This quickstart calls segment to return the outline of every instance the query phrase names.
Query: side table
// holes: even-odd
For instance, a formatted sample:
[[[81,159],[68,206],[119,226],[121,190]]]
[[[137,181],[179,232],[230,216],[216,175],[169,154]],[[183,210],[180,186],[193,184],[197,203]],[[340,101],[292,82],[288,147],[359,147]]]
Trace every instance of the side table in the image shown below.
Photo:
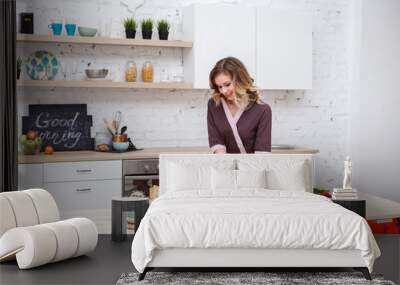
[[[365,218],[366,216],[366,200],[357,199],[355,200],[344,200],[332,199],[333,202],[342,206],[343,207],[356,213],[362,217]]]
[[[127,236],[126,232],[123,232],[123,223],[127,223],[123,218],[123,213],[127,211],[134,211],[135,215],[135,233],[138,228],[140,223],[146,212],[149,206],[149,198],[131,197],[112,197],[112,241],[121,241],[126,240]]]

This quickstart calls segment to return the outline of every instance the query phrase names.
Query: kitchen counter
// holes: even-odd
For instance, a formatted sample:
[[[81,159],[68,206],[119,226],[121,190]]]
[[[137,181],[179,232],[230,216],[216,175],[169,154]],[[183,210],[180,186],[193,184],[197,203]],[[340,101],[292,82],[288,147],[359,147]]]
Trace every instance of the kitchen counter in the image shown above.
[[[51,155],[46,155],[42,153],[35,155],[25,155],[19,152],[18,159],[18,163],[24,163],[28,164],[33,163],[67,162],[86,161],[118,160],[135,159],[145,159],[158,158],[161,153],[210,153],[210,149],[207,147],[165,147],[161,148],[147,148],[142,150],[122,153],[109,153],[93,151],[58,151]],[[316,149],[304,148],[295,148],[291,149],[273,148],[271,153],[290,154],[316,154],[320,152]]]

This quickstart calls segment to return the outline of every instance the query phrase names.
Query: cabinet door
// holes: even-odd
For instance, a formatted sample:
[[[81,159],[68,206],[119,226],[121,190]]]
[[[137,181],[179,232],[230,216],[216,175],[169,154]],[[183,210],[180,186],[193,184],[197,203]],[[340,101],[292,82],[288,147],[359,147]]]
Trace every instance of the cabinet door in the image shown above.
[[[311,16],[305,13],[293,11],[265,8],[257,8],[257,32],[256,39],[257,70],[256,85],[262,89],[312,89],[312,27]]]
[[[121,197],[122,185],[121,180],[93,180],[91,181],[79,181],[67,182],[45,183],[45,189],[51,193],[57,203],[60,213],[62,219],[65,219],[77,217],[85,217],[91,219],[97,226],[99,233],[105,234],[110,233],[111,225],[111,205],[112,197]]]
[[[193,81],[193,88],[209,89],[209,73],[217,61],[225,57],[230,56],[236,57],[244,63],[253,78],[255,75],[255,56],[254,52],[255,48],[255,8],[239,5],[231,5],[215,4],[201,5],[191,5],[183,10],[183,21],[184,33],[185,39],[193,39],[193,48],[184,50],[185,72],[185,81]]]
[[[23,190],[31,188],[43,188],[43,164],[39,163],[41,164],[18,164],[18,188],[19,190]]]

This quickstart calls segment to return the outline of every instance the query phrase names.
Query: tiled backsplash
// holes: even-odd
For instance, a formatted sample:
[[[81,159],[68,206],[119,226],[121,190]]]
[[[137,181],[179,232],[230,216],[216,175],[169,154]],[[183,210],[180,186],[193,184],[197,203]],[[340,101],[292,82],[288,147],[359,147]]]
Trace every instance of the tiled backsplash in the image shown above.
[[[169,1],[99,0],[80,1],[76,0],[17,0],[17,12],[34,12],[35,34],[51,34],[47,25],[52,19],[75,20],[78,25],[93,26],[99,28],[101,34],[110,33],[112,37],[123,37],[122,20],[130,15],[138,19],[150,17],[156,20],[164,18],[174,22],[183,5],[200,2],[211,2],[263,4],[273,7],[306,10],[312,12],[313,22],[313,90],[305,91],[262,91],[263,99],[271,105],[273,112],[273,123],[272,138],[273,144],[292,144],[317,148],[321,151],[316,160],[317,165],[316,182],[319,187],[333,187],[341,184],[342,172],[342,162],[347,153],[347,132],[349,120],[350,88],[348,73],[349,64],[347,35],[350,24],[347,18],[350,8],[350,0],[323,1],[313,0],[227,1],[173,0]],[[88,113],[93,115],[92,137],[98,131],[104,131],[103,117],[111,118],[113,111],[120,110],[123,114],[123,125],[128,125],[128,133],[138,147],[177,146],[194,146],[207,145],[206,106],[209,95],[208,90],[187,90],[183,91],[161,90],[72,89],[40,89],[27,88],[18,90],[19,116],[27,114],[28,104],[49,103],[84,103],[88,105]],[[161,70],[165,69],[170,77],[182,73],[182,48],[170,48],[121,47],[59,44],[19,44],[17,53],[26,57],[32,52],[38,49],[43,49],[53,52],[61,61],[62,71],[67,71],[67,77],[72,75],[74,79],[83,79],[85,67],[110,68],[112,80],[123,80],[126,61],[133,60],[139,69],[144,61],[149,60],[154,64],[155,74],[155,81],[160,81]],[[57,79],[62,79],[64,72],[59,72]]]

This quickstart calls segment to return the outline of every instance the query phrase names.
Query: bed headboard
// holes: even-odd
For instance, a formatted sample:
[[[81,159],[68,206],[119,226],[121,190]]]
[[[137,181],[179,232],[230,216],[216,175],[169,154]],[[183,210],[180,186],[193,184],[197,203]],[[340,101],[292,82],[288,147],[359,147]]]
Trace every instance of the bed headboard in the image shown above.
[[[305,188],[307,192],[313,192],[314,182],[314,163],[312,154],[280,154],[264,153],[262,154],[226,154],[222,155],[210,154],[160,154],[159,168],[160,186],[160,194],[166,193],[166,185],[170,185],[168,179],[171,179],[168,174],[168,169],[171,165],[185,165],[185,167],[196,166],[214,166],[235,169],[256,169],[260,167],[271,169],[280,175],[285,176],[295,167],[302,164],[302,176],[304,173]]]

